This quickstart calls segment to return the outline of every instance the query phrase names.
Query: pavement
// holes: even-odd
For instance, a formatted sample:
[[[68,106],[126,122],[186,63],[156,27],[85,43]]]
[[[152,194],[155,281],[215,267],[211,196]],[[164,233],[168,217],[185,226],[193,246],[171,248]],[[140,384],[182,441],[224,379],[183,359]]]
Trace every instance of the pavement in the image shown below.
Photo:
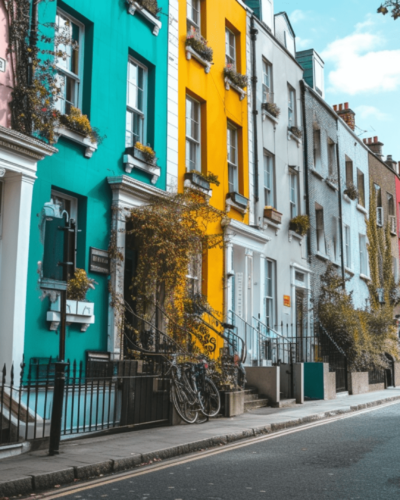
[[[372,411],[353,413],[354,417],[321,422],[330,425],[310,425],[296,432],[267,436],[260,440],[250,440],[234,445],[146,467],[131,473],[118,475],[84,484],[78,484],[66,490],[53,491],[43,498],[70,500],[125,500],[269,500],[352,500],[398,500],[400,496],[400,435],[398,431],[400,420],[400,402],[389,406],[378,406]]]
[[[361,395],[340,397],[329,401],[311,401],[289,408],[260,408],[233,418],[218,418],[202,425],[181,425],[173,427],[164,427],[61,442],[60,455],[53,457],[48,456],[47,451],[38,451],[0,460],[0,498],[29,494],[52,489],[62,486],[135,468],[141,465],[223,445],[237,441],[275,432],[315,421],[331,418],[335,416],[360,410],[400,399],[400,388],[391,388],[384,391],[378,391]]]

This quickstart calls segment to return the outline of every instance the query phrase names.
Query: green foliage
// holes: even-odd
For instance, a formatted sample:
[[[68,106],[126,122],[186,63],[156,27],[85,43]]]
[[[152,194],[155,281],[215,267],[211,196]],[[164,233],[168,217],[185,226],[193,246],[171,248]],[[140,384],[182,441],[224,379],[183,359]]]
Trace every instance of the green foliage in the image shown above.
[[[206,175],[201,172],[197,170],[193,170],[190,172],[194,173],[202,178],[211,184],[218,186],[221,184],[217,175],[209,171]]]
[[[289,227],[290,230],[294,231],[301,236],[304,236],[310,228],[310,224],[308,215],[299,215],[290,220]]]
[[[243,75],[237,71],[235,69],[232,64],[228,64],[224,69],[224,76],[229,79],[232,83],[239,87],[243,89],[247,87],[248,83],[248,79],[247,75]]]
[[[344,281],[338,274],[333,264],[329,264],[322,279],[321,294],[318,301],[317,314],[321,324],[337,344],[346,353],[349,369],[353,371],[367,371],[377,367],[387,367],[386,353],[392,355],[395,359],[399,359],[399,350],[396,333],[393,323],[393,311],[389,305],[378,309],[362,310],[355,309],[351,293],[346,292]]]
[[[212,48],[208,46],[207,41],[201,35],[198,31],[194,30],[187,36],[186,42],[186,46],[190,47],[199,54],[202,59],[211,63],[213,60],[213,52]]]
[[[358,199],[359,195],[358,191],[356,187],[353,182],[349,182],[347,185],[345,191],[344,189],[344,194],[348,196],[350,199],[354,201],[354,200]]]
[[[70,300],[74,300],[81,301],[85,300],[87,293],[89,289],[95,289],[94,284],[98,284],[92,279],[87,277],[85,270],[81,269],[76,269],[74,277],[68,281],[67,288],[67,298]]]

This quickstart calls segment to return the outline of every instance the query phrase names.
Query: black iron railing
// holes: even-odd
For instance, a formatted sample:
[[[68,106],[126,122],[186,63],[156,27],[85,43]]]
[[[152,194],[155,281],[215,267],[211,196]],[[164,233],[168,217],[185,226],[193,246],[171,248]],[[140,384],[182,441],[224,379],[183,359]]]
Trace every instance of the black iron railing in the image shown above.
[[[371,370],[368,373],[369,384],[371,385],[378,384],[384,384],[385,382],[385,372],[383,368],[380,368],[376,367]]]

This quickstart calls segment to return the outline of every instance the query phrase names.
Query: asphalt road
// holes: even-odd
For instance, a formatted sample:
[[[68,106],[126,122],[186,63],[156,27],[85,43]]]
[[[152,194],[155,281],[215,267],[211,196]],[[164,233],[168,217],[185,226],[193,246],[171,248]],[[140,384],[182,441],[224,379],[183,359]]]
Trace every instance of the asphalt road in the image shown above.
[[[359,499],[366,500],[371,499],[400,500],[400,403],[349,418],[229,450],[190,461],[193,456],[182,459],[187,461],[158,470],[135,476],[63,495],[64,500],[116,499],[149,500],[236,500],[267,499],[330,499],[338,500]]]

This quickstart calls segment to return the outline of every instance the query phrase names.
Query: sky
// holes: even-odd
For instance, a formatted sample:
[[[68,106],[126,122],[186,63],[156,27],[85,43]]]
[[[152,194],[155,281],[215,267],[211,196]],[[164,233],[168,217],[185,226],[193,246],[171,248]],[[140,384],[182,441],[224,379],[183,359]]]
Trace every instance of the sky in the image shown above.
[[[315,49],[325,61],[325,100],[331,105],[349,102],[350,108],[356,112],[356,133],[362,138],[377,136],[384,145],[384,155],[392,154],[395,161],[400,161],[400,19],[395,21],[389,15],[385,16],[375,13],[382,0],[336,0],[331,2],[318,0],[275,0],[275,13],[287,11],[296,35],[296,50]]]

